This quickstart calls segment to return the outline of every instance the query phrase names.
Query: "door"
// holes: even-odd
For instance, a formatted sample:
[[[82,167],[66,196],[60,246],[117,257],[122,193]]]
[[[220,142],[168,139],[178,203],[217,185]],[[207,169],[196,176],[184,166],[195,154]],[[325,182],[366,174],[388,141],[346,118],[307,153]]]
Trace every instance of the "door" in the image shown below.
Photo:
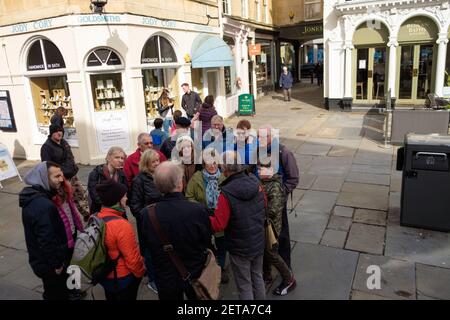
[[[218,71],[214,70],[215,71],[207,71],[207,77],[208,91],[208,95],[211,95],[215,98],[213,99],[217,99],[218,94],[219,76]]]
[[[433,57],[433,44],[422,44],[420,45],[402,45],[400,50],[399,77],[398,90],[399,103],[404,102],[417,104],[424,103],[427,96],[432,90]]]
[[[376,48],[361,48],[357,49],[356,64],[356,72],[354,94],[355,99],[361,102],[378,102],[384,98],[386,73],[387,52],[385,47],[378,47]]]

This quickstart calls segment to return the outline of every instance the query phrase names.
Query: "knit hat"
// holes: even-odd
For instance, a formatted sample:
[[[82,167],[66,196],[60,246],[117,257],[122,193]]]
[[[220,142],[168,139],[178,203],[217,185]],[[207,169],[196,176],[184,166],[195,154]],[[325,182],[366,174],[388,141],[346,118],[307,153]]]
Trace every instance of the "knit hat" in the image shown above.
[[[191,121],[188,118],[184,117],[179,117],[175,119],[175,123],[180,126],[183,127],[187,128],[188,127],[191,125]]]
[[[98,195],[103,206],[110,207],[120,202],[120,201],[127,192],[127,188],[124,184],[119,183],[112,179],[107,179],[107,180],[95,186],[95,189]]]
[[[56,124],[51,124],[49,128],[50,133],[49,134],[50,138],[55,132],[63,131],[63,128],[60,126]]]

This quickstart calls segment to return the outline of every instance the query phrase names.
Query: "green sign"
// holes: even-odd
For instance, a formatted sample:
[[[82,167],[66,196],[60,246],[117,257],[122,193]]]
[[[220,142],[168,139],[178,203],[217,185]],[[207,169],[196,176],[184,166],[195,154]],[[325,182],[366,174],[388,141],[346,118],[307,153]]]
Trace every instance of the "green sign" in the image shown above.
[[[254,115],[255,113],[255,109],[254,98],[252,94],[243,94],[239,96],[238,113],[240,115]]]

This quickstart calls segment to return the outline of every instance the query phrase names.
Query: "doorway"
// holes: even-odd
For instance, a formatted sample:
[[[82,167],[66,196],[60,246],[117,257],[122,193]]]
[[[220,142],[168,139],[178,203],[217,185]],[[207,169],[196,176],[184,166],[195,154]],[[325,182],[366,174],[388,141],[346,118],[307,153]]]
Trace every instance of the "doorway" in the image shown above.
[[[356,51],[356,72],[354,88],[354,98],[360,102],[380,102],[384,97],[386,87],[385,82],[386,78],[387,56],[387,52],[386,47],[374,47],[372,48],[358,48]]]
[[[219,74],[217,70],[213,70],[211,71],[207,71],[207,79],[208,95],[212,95],[216,101],[219,91],[219,86],[218,88],[219,82]]]
[[[430,92],[432,92],[434,84],[433,81],[433,58],[434,44],[417,44],[415,45],[402,45],[400,52],[399,75],[398,92],[399,102],[414,103],[423,103]]]

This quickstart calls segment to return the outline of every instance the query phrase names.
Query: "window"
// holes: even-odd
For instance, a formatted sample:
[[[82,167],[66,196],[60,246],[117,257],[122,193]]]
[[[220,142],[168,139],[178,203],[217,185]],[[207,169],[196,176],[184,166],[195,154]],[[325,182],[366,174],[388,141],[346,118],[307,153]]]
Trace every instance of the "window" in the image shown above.
[[[227,14],[227,15],[231,14],[231,1],[229,0],[222,0],[223,8],[223,14]]]
[[[261,21],[261,9],[260,2],[259,0],[255,0],[255,6],[256,12],[255,10],[256,18],[255,16],[256,20],[257,21]]]
[[[87,62],[87,66],[90,67],[111,66],[116,65],[121,65],[122,63],[119,57],[115,52],[110,49],[106,48],[101,48],[103,49],[98,49],[92,52],[88,57]]]
[[[321,0],[305,0],[304,9],[304,14],[305,20],[317,20],[322,18],[322,5]]]
[[[263,16],[264,14],[263,22],[267,24],[269,24],[270,23],[269,18],[269,13],[268,0],[263,0]]]
[[[243,0],[241,1],[242,7],[242,18],[248,19],[249,15],[248,0]]]
[[[27,61],[27,71],[49,70],[63,68],[65,68],[65,63],[61,53],[54,43],[48,40],[44,39],[39,39],[34,42],[31,46],[28,54]]]
[[[177,58],[175,52],[172,46],[168,40],[163,37],[159,36],[153,36],[145,43],[141,56],[141,64],[156,63],[177,63]]]

